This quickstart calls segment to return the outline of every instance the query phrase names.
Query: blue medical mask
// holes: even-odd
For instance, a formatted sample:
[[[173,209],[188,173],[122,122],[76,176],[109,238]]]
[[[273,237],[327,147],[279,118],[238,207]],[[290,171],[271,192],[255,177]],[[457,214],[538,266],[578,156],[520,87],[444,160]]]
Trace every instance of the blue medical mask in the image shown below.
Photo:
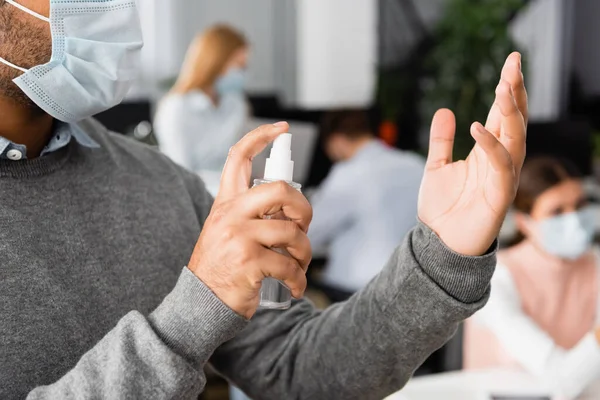
[[[52,54],[50,62],[27,70],[0,57],[1,62],[24,73],[13,81],[26,95],[42,109],[56,119],[66,122],[76,122],[109,109],[118,104],[124,99],[138,73],[143,42],[140,23],[135,0],[50,0],[50,19],[30,10],[12,0],[6,2],[31,15],[50,24],[52,35]]]
[[[226,74],[221,77],[217,79],[215,86],[218,93],[222,95],[228,93],[239,93],[243,92],[244,88],[245,80],[245,71],[240,68],[231,68]]]
[[[595,217],[592,209],[588,207],[579,211],[564,214],[542,220],[538,224],[539,239],[544,250],[550,254],[564,259],[573,260],[577,259],[590,249],[595,231]]]

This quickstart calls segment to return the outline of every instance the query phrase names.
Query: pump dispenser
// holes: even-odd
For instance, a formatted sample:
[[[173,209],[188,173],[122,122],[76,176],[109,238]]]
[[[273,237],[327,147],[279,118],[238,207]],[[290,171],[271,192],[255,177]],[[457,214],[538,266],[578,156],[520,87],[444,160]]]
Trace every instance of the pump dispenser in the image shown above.
[[[290,186],[299,191],[301,190],[301,186],[293,181],[293,177],[294,163],[291,159],[291,149],[292,135],[288,133],[283,133],[274,142],[270,153],[270,157],[266,160],[264,179],[257,179],[253,182],[255,187],[264,184],[271,183],[277,181],[286,181]],[[281,282],[272,278],[265,278],[262,283],[260,294],[260,308],[265,309],[276,309],[283,310],[288,309],[291,305],[291,291]],[[284,214],[281,211],[276,214],[264,217],[266,219],[286,219]],[[288,254],[284,249],[272,249],[283,254]]]
[[[293,182],[293,177],[294,163],[291,159],[291,147],[292,135],[289,133],[284,133],[277,138],[273,143],[269,158],[266,161],[264,177],[265,180],[277,181],[284,180],[282,181]]]

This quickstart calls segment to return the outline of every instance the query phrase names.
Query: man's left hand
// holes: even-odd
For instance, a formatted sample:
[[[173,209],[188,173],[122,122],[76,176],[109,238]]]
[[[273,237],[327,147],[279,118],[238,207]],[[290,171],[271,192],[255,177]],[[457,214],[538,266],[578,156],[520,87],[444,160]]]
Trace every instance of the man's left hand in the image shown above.
[[[456,126],[454,114],[448,110],[439,110],[434,117],[431,128],[430,146],[426,169],[419,197],[419,218],[434,231],[449,248],[458,253],[470,256],[480,256],[488,250],[498,235],[506,214],[514,199],[526,151],[526,130],[528,114],[527,95],[521,70],[521,55],[513,52],[508,58],[503,68],[500,82],[496,91],[496,99],[492,107],[485,127],[479,123],[471,125],[471,134],[477,143],[465,161],[452,162],[453,144]]]

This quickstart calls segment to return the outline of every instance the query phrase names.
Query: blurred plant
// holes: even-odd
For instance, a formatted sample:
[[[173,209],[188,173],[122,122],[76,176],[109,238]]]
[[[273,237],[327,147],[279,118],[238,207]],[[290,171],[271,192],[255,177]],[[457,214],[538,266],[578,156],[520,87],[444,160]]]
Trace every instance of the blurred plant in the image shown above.
[[[593,144],[594,148],[593,153],[595,159],[600,159],[600,131],[594,131],[592,135]]]
[[[427,35],[412,51],[410,55],[402,64],[392,67],[380,68],[378,72],[378,83],[376,93],[377,104],[381,113],[381,124],[379,134],[382,139],[391,145],[398,145],[402,148],[413,150],[420,148],[417,140],[420,120],[419,111],[419,102],[421,91],[419,82],[423,76],[424,64],[431,47],[431,40]]]
[[[445,13],[434,34],[435,43],[425,62],[426,73],[421,82],[423,94],[420,104],[420,112],[423,122],[429,121],[436,110],[443,107],[451,108],[456,115],[457,125],[454,155],[455,159],[464,159],[474,144],[469,132],[470,126],[475,120],[484,123],[495,96],[495,90],[505,58],[517,48],[509,34],[509,22],[526,4],[527,0],[449,0]]]
[[[418,87],[418,83],[406,68],[394,68],[396,69],[382,70],[379,71],[379,78],[377,92],[377,101],[381,108],[381,116],[384,121],[395,121],[399,114],[404,108],[402,99],[399,94],[409,93]]]

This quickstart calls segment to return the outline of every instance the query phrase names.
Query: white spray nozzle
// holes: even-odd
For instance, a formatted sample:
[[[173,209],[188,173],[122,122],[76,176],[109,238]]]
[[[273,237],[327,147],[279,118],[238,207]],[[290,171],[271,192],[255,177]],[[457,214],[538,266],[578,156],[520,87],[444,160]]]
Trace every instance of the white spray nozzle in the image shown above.
[[[270,157],[266,161],[265,172],[264,179],[271,180],[276,180],[293,181],[293,175],[294,163],[291,159],[291,145],[292,135],[288,133],[283,133],[273,142],[273,146],[270,153]]]

